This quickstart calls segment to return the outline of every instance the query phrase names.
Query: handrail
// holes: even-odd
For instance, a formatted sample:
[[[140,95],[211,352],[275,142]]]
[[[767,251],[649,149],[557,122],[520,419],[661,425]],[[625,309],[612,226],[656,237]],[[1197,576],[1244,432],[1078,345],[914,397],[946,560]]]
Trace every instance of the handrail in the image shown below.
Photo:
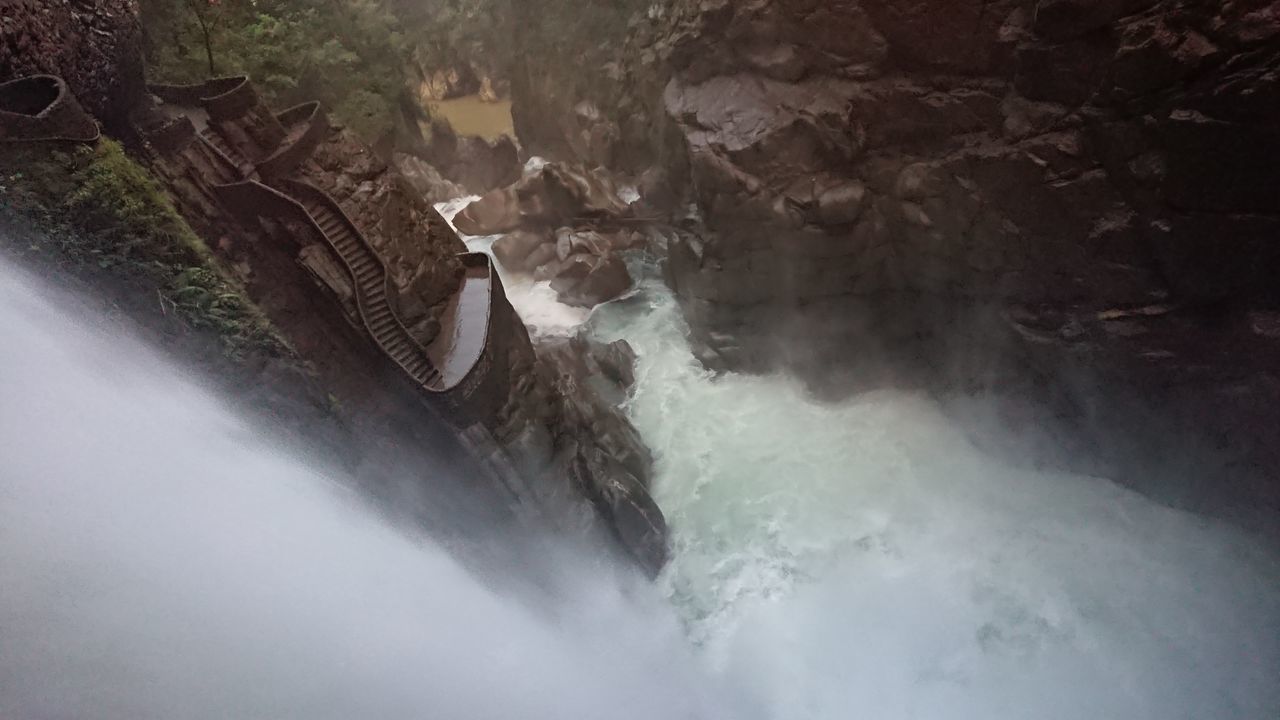
[[[294,125],[304,121],[310,121],[314,118],[320,107],[319,101],[310,101],[295,105],[275,114],[276,120],[285,126]]]
[[[199,100],[208,113],[211,120],[217,122],[233,120],[241,117],[259,101],[256,90],[247,76],[241,76],[235,79],[239,81],[224,92],[219,94],[203,97]]]
[[[147,86],[149,92],[167,103],[191,106],[203,106],[211,119],[218,122],[237,119],[258,103],[258,96],[250,78],[245,75],[214,78],[199,84],[151,84]]]

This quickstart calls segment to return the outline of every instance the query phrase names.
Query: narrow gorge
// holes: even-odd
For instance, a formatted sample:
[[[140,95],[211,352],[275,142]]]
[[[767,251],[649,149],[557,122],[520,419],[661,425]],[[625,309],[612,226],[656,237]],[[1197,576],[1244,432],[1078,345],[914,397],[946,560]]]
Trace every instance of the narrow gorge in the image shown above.
[[[13,0],[0,23],[0,660],[0,716],[7,718],[628,717],[737,718],[1271,718],[1280,713],[1280,194],[1280,4],[1266,0],[460,0]]]

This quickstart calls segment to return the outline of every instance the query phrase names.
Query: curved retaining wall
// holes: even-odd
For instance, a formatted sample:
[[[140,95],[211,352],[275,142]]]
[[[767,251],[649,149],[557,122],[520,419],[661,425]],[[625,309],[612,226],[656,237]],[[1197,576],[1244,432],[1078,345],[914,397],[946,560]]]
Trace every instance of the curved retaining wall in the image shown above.
[[[229,76],[209,80],[202,83],[182,85],[166,84],[151,84],[147,86],[149,92],[167,103],[179,105],[194,106],[202,105],[205,99],[223,95],[248,82],[248,78],[243,76]]]
[[[256,167],[264,178],[280,177],[286,175],[311,157],[317,147],[328,135],[330,128],[327,116],[322,110],[319,103],[314,101],[293,107],[278,114],[275,118],[288,130],[300,125],[305,129],[291,142],[287,142]]]
[[[75,142],[92,142],[98,139],[100,132],[96,122],[83,110],[62,79],[51,75],[33,75],[0,84],[0,141],[26,141],[59,140]]]
[[[259,98],[253,85],[247,77],[238,77],[238,83],[220,94],[206,96],[201,99],[201,103],[209,114],[211,120],[218,122],[235,120],[243,116],[259,103]]]

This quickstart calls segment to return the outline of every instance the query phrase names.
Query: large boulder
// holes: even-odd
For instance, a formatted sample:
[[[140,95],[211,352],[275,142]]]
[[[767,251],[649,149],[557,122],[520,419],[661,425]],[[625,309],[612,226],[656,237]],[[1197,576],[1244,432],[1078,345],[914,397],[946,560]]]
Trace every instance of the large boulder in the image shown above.
[[[438,203],[466,195],[466,189],[447,179],[435,168],[420,158],[412,155],[398,153],[393,156],[393,165],[424,199],[432,203]]]
[[[542,259],[540,252],[535,257],[535,251],[544,246],[550,244],[550,238],[546,232],[526,230],[519,230],[506,234],[495,242],[493,246],[493,252],[502,267],[515,272],[532,272],[538,264],[531,264],[531,260],[535,263]]]
[[[605,173],[585,171],[581,168],[550,163],[527,174],[513,185],[488,193],[462,211],[456,219],[459,231],[471,235],[487,235],[510,231],[519,227],[551,227],[567,225],[577,219],[621,217],[630,214],[630,206],[619,197],[618,188]]]
[[[450,177],[473,193],[483,193],[514,183],[521,177],[521,167],[518,150],[511,137],[503,136],[494,140],[476,137],[460,137],[449,171]]]
[[[562,303],[573,306],[591,308],[620,297],[632,287],[632,279],[622,259],[616,254],[594,257],[585,254],[572,256],[563,262],[560,272],[552,282],[552,288],[556,290]]]
[[[1057,41],[1070,39],[1104,28],[1123,16],[1135,13],[1156,4],[1157,0],[1040,0],[1036,6],[1033,27],[1036,33],[1046,38]]]

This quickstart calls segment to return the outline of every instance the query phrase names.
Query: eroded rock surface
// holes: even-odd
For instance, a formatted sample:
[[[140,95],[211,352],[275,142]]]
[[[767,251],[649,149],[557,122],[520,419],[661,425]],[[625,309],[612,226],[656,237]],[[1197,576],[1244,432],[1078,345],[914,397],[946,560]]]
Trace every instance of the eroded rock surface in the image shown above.
[[[1029,378],[1087,371],[1110,403],[1109,387],[1144,388],[1124,410],[1082,410],[1094,401],[1076,398],[1069,414],[1111,424],[1097,433],[1125,436],[1133,407],[1154,406],[1187,428],[1208,409],[1233,416],[1231,475],[1280,476],[1278,412],[1259,413],[1252,396],[1276,408],[1280,347],[1244,319],[1280,303],[1275,277],[1280,267],[1280,166],[1265,159],[1277,155],[1280,106],[1280,6],[1267,0],[846,0],[818,3],[801,0],[667,0],[637,12],[619,42],[591,45],[577,75],[551,63],[512,75],[520,138],[532,150],[667,179],[663,206],[676,216],[691,201],[699,212],[672,250],[668,269],[707,365],[723,369],[795,369],[827,391],[888,385],[1024,390]],[[1123,321],[1098,319],[1153,306],[1169,308]],[[1280,508],[1275,483],[1253,494]],[[536,16],[544,3],[532,2],[512,11]],[[1036,324],[1055,327],[1049,334],[1026,331]]]
[[[532,274],[538,281],[549,281],[563,303],[574,306],[592,307],[620,297],[634,285],[620,253],[645,245],[645,235],[632,229],[626,221],[633,220],[631,206],[619,197],[619,190],[609,175],[551,163],[527,174],[520,182],[488,194],[466,207],[455,220],[460,231],[470,235],[504,234],[494,245],[494,254],[508,272]]]
[[[138,9],[136,0],[99,0],[87,3],[72,3],[59,0],[7,0],[0,12],[0,78],[5,80],[35,74],[50,74],[62,77],[83,107],[116,132],[127,133],[129,112],[145,93],[141,52],[142,34],[137,15]]]

